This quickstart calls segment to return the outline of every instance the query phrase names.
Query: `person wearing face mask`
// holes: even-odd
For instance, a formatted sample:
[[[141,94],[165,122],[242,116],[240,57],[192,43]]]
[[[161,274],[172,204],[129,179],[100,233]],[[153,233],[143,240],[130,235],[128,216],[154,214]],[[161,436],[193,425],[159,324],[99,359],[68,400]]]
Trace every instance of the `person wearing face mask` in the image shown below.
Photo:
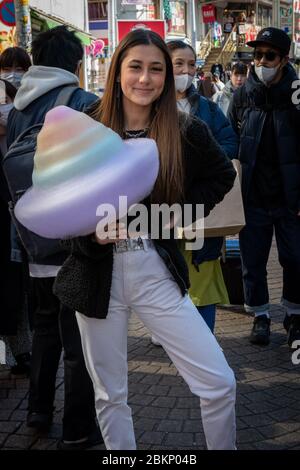
[[[210,100],[200,95],[192,84],[196,71],[196,54],[192,47],[182,41],[168,41],[168,48],[171,55],[176,89],[178,110],[189,114],[203,121],[207,124],[215,139],[225,152],[229,158],[234,158],[237,154],[237,138],[228,120],[217,105]],[[219,260],[223,243],[223,237],[206,238],[202,250],[187,251],[182,250],[188,265],[191,282],[191,287],[189,293],[198,310],[212,331],[214,331],[216,304],[221,304],[229,303],[226,287],[224,282]],[[157,343],[156,338],[153,338],[153,344]]]
[[[254,344],[267,345],[270,340],[270,310],[266,267],[272,242],[273,232],[275,230],[279,261],[283,269],[283,290],[281,303],[285,314],[283,325],[287,333],[288,344],[292,347],[294,341],[300,339],[300,292],[299,288],[300,270],[300,142],[299,134],[300,122],[299,104],[293,98],[297,76],[295,71],[289,62],[290,39],[284,31],[270,26],[260,31],[255,41],[247,43],[254,48],[254,66],[251,67],[247,82],[234,94],[229,111],[229,116],[234,127],[240,135],[239,157],[242,167],[242,188],[245,208],[246,226],[240,233],[240,245],[243,267],[243,275],[246,311],[254,314],[254,322],[249,341]]]
[[[227,116],[229,105],[231,100],[234,93],[238,88],[244,84],[247,78],[247,66],[240,62],[236,63],[232,66],[231,73],[231,77],[222,90],[216,93],[213,97],[213,101],[218,104],[218,105],[226,116]]]
[[[26,51],[19,47],[10,47],[3,51],[3,52],[0,56],[0,78],[7,81],[13,85],[17,89],[20,87],[22,78],[27,71],[31,65],[31,61],[29,56]]]
[[[33,317],[33,337],[29,395],[29,411],[27,417],[27,426],[40,430],[48,429],[53,419],[56,379],[62,348],[64,349],[64,376],[65,392],[62,440],[58,444],[60,450],[75,450],[87,448],[102,441],[95,419],[94,394],[92,384],[85,367],[79,332],[74,313],[63,305],[53,293],[52,289],[55,278],[67,255],[62,248],[53,255],[37,259],[32,259],[29,264],[30,275],[34,293],[35,307]],[[33,64],[23,78],[14,101],[14,108],[9,115],[7,141],[9,147],[23,131],[36,124],[43,123],[47,112],[55,106],[58,95],[64,87],[74,86],[74,90],[68,102],[68,106],[82,112],[99,98],[95,95],[79,88],[79,73],[84,51],[79,38],[64,26],[59,26],[38,35],[32,44],[32,52]]]
[[[0,324],[0,338],[4,341],[6,348],[6,365],[10,367],[10,371],[12,375],[28,375],[30,370],[31,333],[29,325],[28,292],[28,264],[25,257],[16,258],[14,255],[16,246],[19,252],[20,244],[8,209],[9,193],[8,187],[3,173],[1,164],[0,169],[0,212],[2,243],[0,249],[1,268],[0,273],[0,303],[1,307]],[[13,103],[17,90],[10,82],[0,79],[0,153],[2,159],[7,150],[6,138],[8,115],[13,107]]]

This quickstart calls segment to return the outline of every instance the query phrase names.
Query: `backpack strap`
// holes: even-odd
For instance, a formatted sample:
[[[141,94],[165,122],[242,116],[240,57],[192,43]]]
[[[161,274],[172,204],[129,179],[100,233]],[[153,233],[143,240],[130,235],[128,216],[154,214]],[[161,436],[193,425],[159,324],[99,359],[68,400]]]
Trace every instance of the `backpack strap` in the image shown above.
[[[79,87],[75,85],[66,85],[68,86],[64,86],[59,92],[53,107],[55,107],[63,105],[67,106],[74,92],[79,89]]]

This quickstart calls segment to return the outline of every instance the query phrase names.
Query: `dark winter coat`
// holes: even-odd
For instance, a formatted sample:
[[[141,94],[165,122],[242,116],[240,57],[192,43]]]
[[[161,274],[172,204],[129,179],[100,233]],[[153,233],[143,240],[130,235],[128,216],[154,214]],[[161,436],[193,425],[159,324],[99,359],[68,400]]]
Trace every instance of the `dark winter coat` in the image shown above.
[[[282,79],[277,84],[267,87],[258,79],[253,68],[246,83],[235,93],[229,109],[229,117],[234,128],[240,135],[239,159],[242,166],[242,188],[244,201],[247,205],[253,175],[265,122],[267,117],[271,114],[273,119],[275,140],[274,144],[276,148],[285,201],[289,209],[297,213],[300,209],[300,139],[299,135],[300,123],[300,106],[292,102],[292,94],[296,91],[292,86],[297,79],[296,72],[289,63],[284,69]]]

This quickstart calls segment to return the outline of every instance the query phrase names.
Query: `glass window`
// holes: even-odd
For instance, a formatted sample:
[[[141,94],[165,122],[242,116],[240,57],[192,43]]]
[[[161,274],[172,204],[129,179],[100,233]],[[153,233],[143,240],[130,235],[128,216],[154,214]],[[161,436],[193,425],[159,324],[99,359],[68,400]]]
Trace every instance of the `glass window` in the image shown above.
[[[88,5],[89,19],[91,21],[103,20],[107,20],[107,1],[89,1]]]

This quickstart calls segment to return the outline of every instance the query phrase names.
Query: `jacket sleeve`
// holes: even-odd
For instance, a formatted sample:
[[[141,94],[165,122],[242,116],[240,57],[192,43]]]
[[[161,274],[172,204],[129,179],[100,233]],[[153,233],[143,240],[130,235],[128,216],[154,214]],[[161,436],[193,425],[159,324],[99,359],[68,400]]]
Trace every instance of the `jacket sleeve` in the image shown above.
[[[211,109],[213,109],[213,124],[212,131],[215,138],[230,159],[237,157],[238,151],[238,139],[236,134],[234,130],[229,121],[220,108],[216,103],[210,103]]]
[[[238,109],[237,103],[241,100],[241,92],[243,87],[241,87],[234,93],[230,102],[228,110],[228,114],[227,114],[232,127],[238,136],[240,135],[240,127],[241,123],[240,120],[241,118],[239,114]]]
[[[61,244],[64,249],[72,254],[82,256],[96,261],[101,259],[105,257],[111,250],[111,244],[100,245],[93,239],[93,235],[87,235],[89,236],[78,237],[61,241]]]
[[[214,206],[222,200],[227,192],[232,188],[236,174],[233,165],[220,146],[213,137],[206,124],[194,118],[184,133],[183,142],[183,150],[186,164],[185,173],[186,182],[185,191],[185,202],[192,205],[199,204],[204,204],[204,215],[207,216]],[[196,210],[193,208],[193,218],[195,221]]]

